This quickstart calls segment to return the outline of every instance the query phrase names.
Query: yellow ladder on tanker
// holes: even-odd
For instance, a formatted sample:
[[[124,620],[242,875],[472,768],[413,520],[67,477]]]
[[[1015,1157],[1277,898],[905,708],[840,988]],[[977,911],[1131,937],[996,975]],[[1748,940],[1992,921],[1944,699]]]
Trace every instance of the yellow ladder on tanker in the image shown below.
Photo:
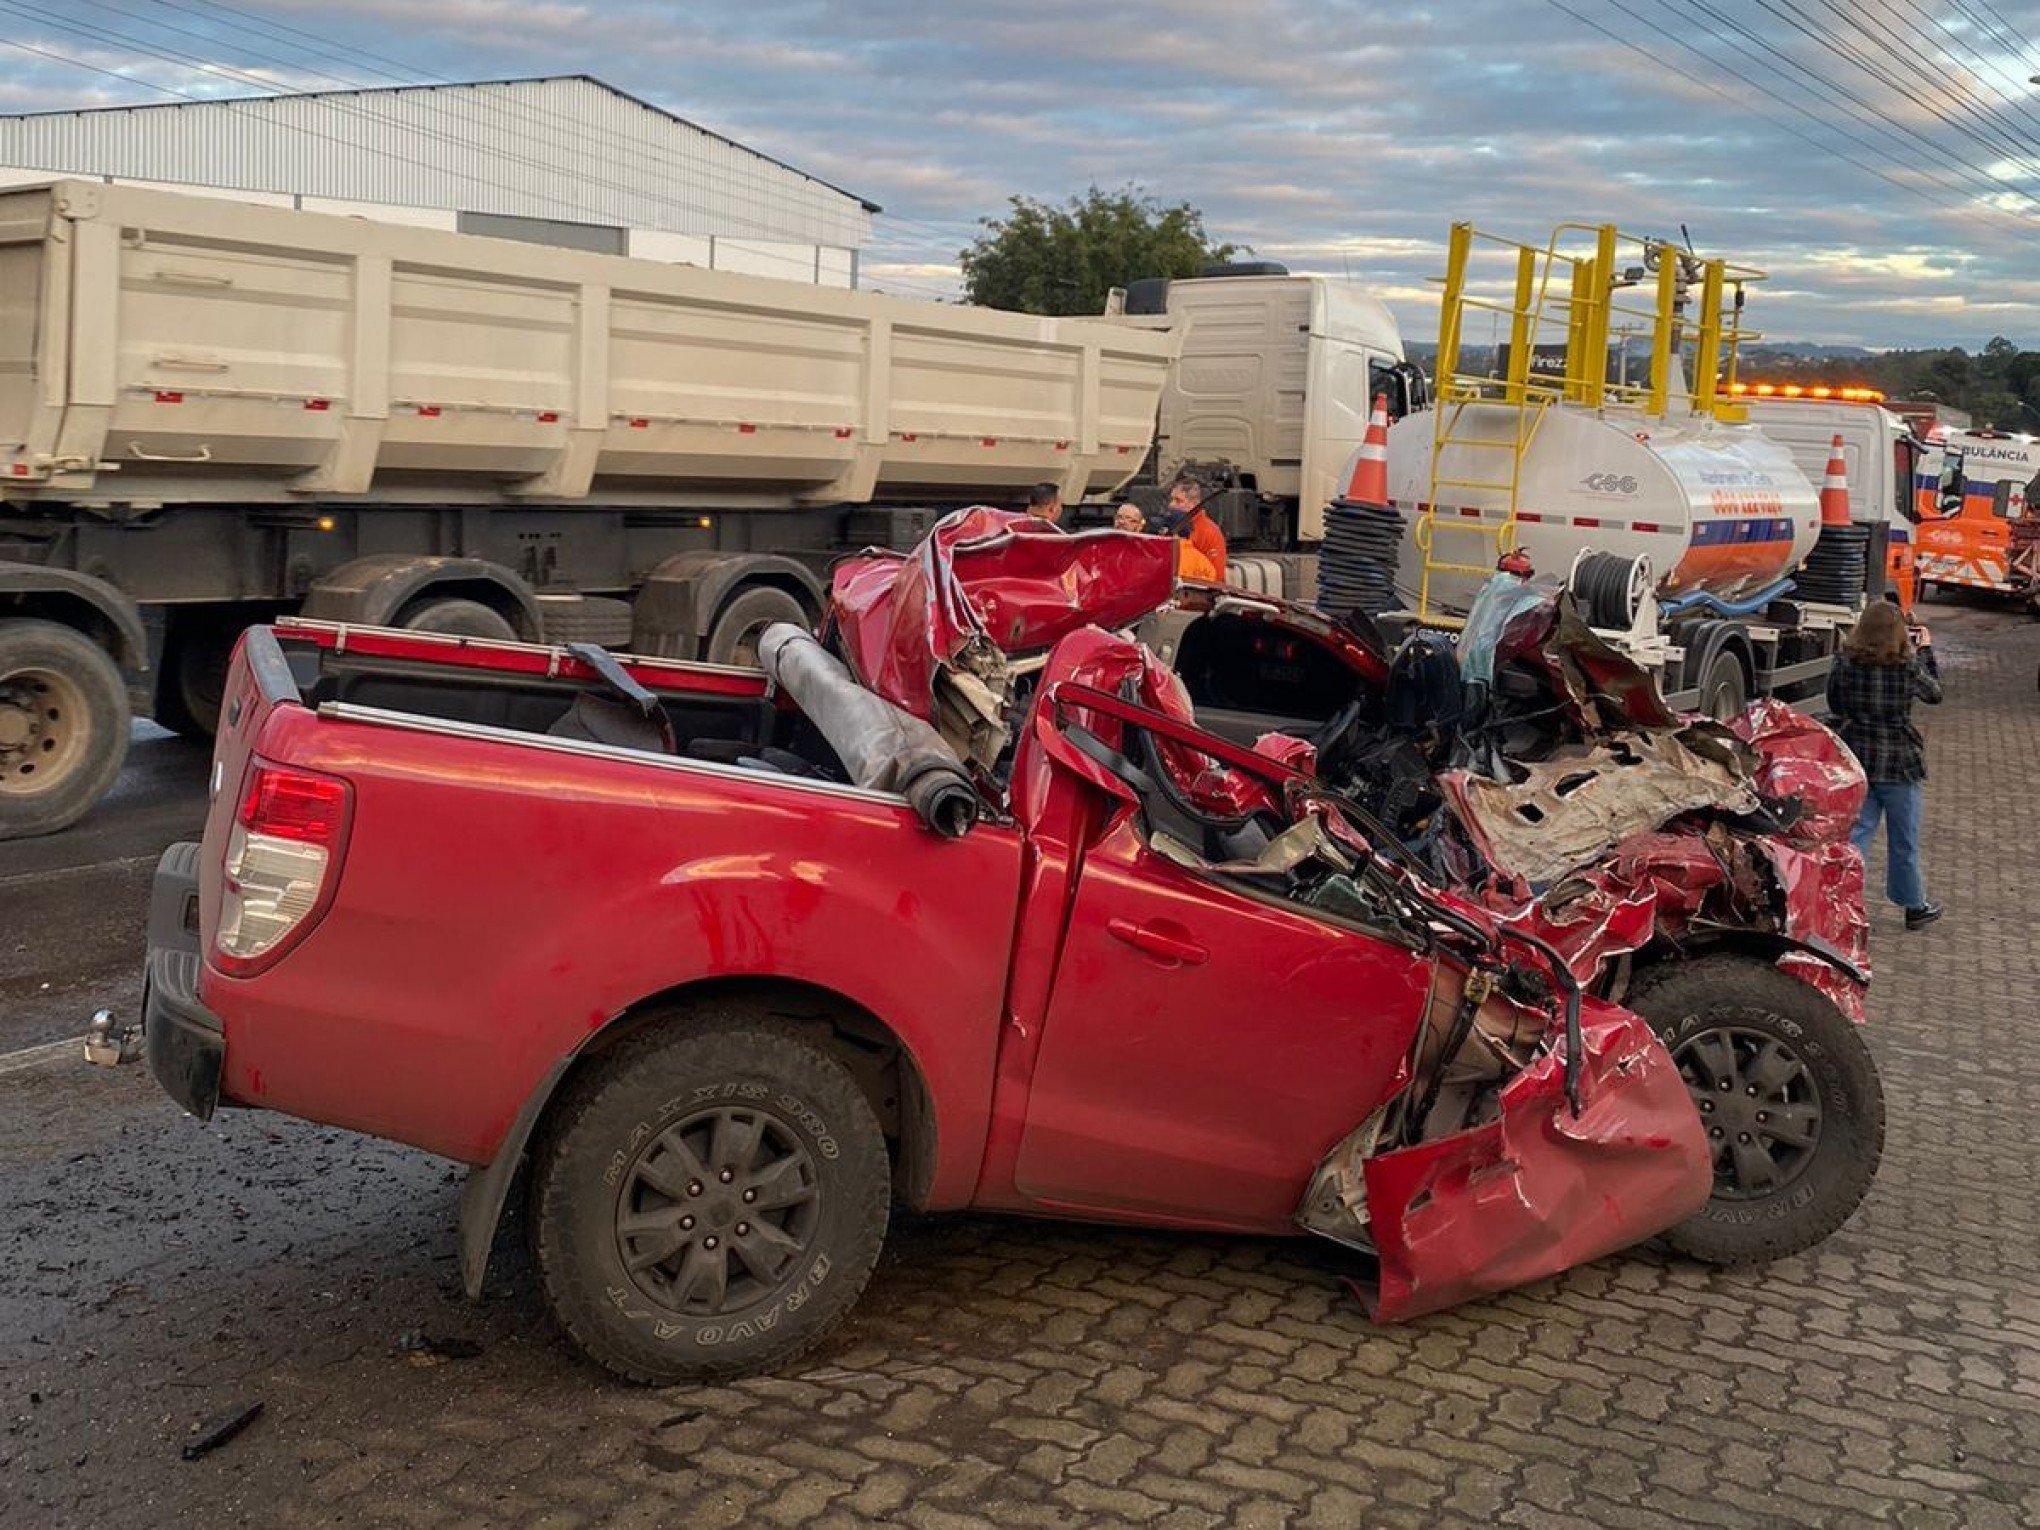
[[[1434,603],[1433,574],[1486,575],[1515,546],[1526,457],[1550,408],[1569,405],[1597,411],[1618,403],[1662,419],[1674,399],[1670,380],[1686,336],[1695,340],[1693,386],[1687,408],[1736,421],[1745,413],[1730,400],[1739,340],[1757,337],[1740,326],[1743,283],[1764,278],[1756,269],[1682,255],[1669,241],[1621,235],[1614,225],[1562,224],[1542,248],[1482,233],[1460,222],[1452,226],[1441,307],[1428,498],[1420,508],[1414,534],[1422,561],[1417,616],[1426,625],[1455,628],[1464,624]],[[1623,308],[1651,338],[1650,381],[1641,387],[1607,377],[1616,291],[1654,279],[1655,293],[1647,309]],[[1460,353],[1464,316],[1469,309],[1508,317],[1508,366],[1497,375],[1461,371]],[[1514,255],[1514,300],[1506,304],[1468,294],[1468,268],[1478,240]],[[1548,325],[1555,333],[1562,324],[1564,361],[1556,373],[1531,365]],[[1689,279],[1702,287],[1698,321],[1682,320],[1680,308]],[[1561,242],[1580,233],[1593,236],[1593,254],[1562,253]],[[1440,537],[1475,539],[1476,552],[1450,557]],[[1632,245],[1640,251],[1640,264],[1625,269],[1617,255]],[[1561,292],[1553,294],[1554,276],[1569,271]],[[1728,377],[1716,378],[1725,358]]]
[[[1531,362],[1544,310],[1557,234],[1547,250],[1517,245],[1514,302],[1507,306],[1467,295],[1467,270],[1477,232],[1470,223],[1457,223],[1451,229],[1441,311],[1428,494],[1413,532],[1420,555],[1418,619],[1431,626],[1458,627],[1463,620],[1440,611],[1433,602],[1433,578],[1437,573],[1489,574],[1515,544],[1525,459],[1547,409],[1565,389],[1531,381]],[[1465,313],[1469,308],[1507,315],[1510,329],[1507,379],[1461,373],[1458,362]],[[1453,557],[1440,545],[1440,536],[1471,540],[1475,549]],[[1492,504],[1460,505],[1465,498],[1486,500],[1503,495],[1501,518],[1491,519]],[[1507,410],[1508,429],[1495,435],[1495,411]],[[1471,430],[1465,428],[1469,406],[1479,406]],[[1476,464],[1493,463],[1491,473]]]

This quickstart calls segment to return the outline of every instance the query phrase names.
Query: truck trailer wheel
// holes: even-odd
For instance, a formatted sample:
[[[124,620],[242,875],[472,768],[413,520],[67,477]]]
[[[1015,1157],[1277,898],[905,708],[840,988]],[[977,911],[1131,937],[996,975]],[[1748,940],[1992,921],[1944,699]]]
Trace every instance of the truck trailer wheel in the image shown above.
[[[704,658],[710,663],[746,667],[758,667],[758,639],[766,627],[776,622],[790,622],[806,628],[810,623],[809,613],[793,595],[771,586],[757,586],[738,593],[718,616],[708,642]]]
[[[107,653],[85,635],[55,622],[25,619],[0,622],[0,840],[50,833],[73,824],[108,791],[120,772],[128,748],[131,714],[122,674]]]
[[[164,653],[155,704],[155,722],[182,736],[206,740],[216,735],[234,645],[244,624],[237,622],[194,623],[174,632]]]
[[[1817,990],[1758,958],[1722,954],[1662,966],[1639,975],[1624,1002],[1647,1020],[1672,1053],[1697,1107],[1714,1153],[1715,1192],[1701,1212],[1664,1234],[1674,1249],[1707,1263],[1734,1264],[1779,1258],[1811,1248],[1840,1227],[1864,1199],[1879,1165],[1884,1133],[1884,1104],[1878,1073],[1856,1026]]]
[[[494,609],[475,600],[456,597],[426,598],[415,602],[398,615],[393,625],[413,631],[493,640],[516,641],[519,635],[512,623]]]
[[[627,1038],[577,1080],[551,1120],[534,1160],[531,1227],[544,1292],[558,1321],[584,1353],[623,1379],[646,1384],[687,1383],[756,1372],[788,1363],[822,1340],[862,1293],[884,1240],[890,1200],[890,1165],[882,1133],[867,1098],[846,1070],[826,1053],[738,1008],[685,1017]]]
[[[1738,655],[1724,643],[1710,658],[1699,688],[1699,712],[1719,722],[1727,722],[1741,713],[1748,704],[1748,682]]]

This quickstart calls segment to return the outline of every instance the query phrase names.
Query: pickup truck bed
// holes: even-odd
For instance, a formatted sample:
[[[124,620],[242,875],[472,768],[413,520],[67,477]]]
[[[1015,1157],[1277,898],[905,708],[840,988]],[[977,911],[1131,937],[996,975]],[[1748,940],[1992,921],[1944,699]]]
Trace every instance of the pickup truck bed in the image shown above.
[[[825,744],[802,735],[799,716],[774,707],[759,674],[637,662],[631,672],[655,686],[680,735],[680,755],[664,757],[548,734],[593,678],[568,663],[552,676],[526,661],[547,651],[470,645],[457,669],[402,656],[457,649],[460,641],[354,633],[322,643],[255,630],[227,701],[219,758],[228,787],[255,750],[352,783],[352,823],[343,878],[302,948],[246,977],[204,970],[199,993],[224,1019],[222,1088],[230,1099],[392,1137],[473,1165],[491,1162],[525,1100],[560,1060],[622,1015],[655,1001],[680,973],[700,982],[770,971],[790,983],[810,982],[876,1014],[944,1014],[979,1045],[913,1046],[942,1072],[933,1083],[960,1163],[986,1108],[1002,972],[964,957],[986,926],[1009,926],[1018,880],[1018,837],[995,829],[937,846],[958,884],[937,906],[921,906],[900,857],[929,848],[905,803],[825,778],[698,757],[728,743],[805,747],[818,771],[832,768]],[[201,927],[217,927],[221,868],[207,863],[200,874]],[[962,1166],[925,1190],[935,1205],[966,1200],[972,1175]],[[873,949],[868,931],[911,921],[888,950]],[[213,803],[213,821],[226,823],[238,799],[229,788]],[[821,868],[857,867],[854,880]]]

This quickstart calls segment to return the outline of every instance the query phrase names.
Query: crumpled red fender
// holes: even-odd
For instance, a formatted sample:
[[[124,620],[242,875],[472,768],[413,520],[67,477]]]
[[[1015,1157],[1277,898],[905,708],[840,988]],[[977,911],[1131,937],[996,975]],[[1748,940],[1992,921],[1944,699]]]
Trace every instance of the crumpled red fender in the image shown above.
[[[1639,1016],[1588,998],[1581,1016],[1585,1045],[1581,1114],[1575,1119],[1565,1098],[1563,1061],[1557,1049],[1546,1050],[1499,1091],[1499,1116],[1484,1125],[1367,1159],[1364,1169],[1370,1229],[1380,1258],[1379,1284],[1367,1303],[1375,1322],[1395,1322],[1534,1281],[1639,1242],[1699,1212],[1713,1185],[1711,1156],[1698,1113],[1668,1051]]]
[[[1855,822],[1867,791],[1866,777],[1858,761],[1836,733],[1818,721],[1773,698],[1763,698],[1730,722],[1729,728],[1756,748],[1761,757],[1755,785],[1760,793],[1770,800],[1797,799],[1800,815],[1786,828],[1785,837],[1795,845],[1810,846],[1845,838]]]
[[[1752,841],[1754,849],[1767,860],[1783,891],[1786,906],[1785,933],[1799,940],[1823,943],[1868,975],[1868,921],[1864,908],[1864,870],[1861,855],[1846,838],[1807,849],[1766,836]],[[1855,1022],[1865,1020],[1865,988],[1818,957],[1802,953],[1786,953],[1777,965],[1825,994]]]

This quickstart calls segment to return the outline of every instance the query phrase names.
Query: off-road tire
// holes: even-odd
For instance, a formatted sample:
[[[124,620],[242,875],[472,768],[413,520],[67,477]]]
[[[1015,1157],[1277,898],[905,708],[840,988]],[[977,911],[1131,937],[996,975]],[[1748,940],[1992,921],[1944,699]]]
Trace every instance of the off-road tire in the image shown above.
[[[1813,1089],[1819,1128],[1806,1157],[1777,1189],[1761,1194],[1736,1193],[1734,1167],[1716,1159],[1716,1191],[1702,1211],[1664,1234],[1672,1248],[1700,1261],[1728,1265],[1767,1261],[1807,1250],[1835,1232],[1859,1207],[1875,1176],[1883,1147],[1885,1112],[1879,1073],[1856,1025],[1818,991],[1758,957],[1719,954],[1652,967],[1637,975],[1623,1002],[1645,1018],[1678,1061],[1698,1101],[1707,1080],[1692,1043],[1714,1031],[1777,1041],[1801,1066],[1800,1079]],[[1716,1131],[1735,1132],[1735,1122],[1723,1123],[1727,1105],[1701,1116],[1713,1146]],[[1773,1142],[1772,1155],[1794,1152]]]
[[[797,598],[783,590],[768,586],[757,586],[737,594],[719,614],[710,635],[705,654],[706,661],[712,664],[757,667],[756,640],[768,624],[786,621],[806,628],[810,622],[809,614]]]
[[[0,707],[8,711],[9,745],[0,751],[0,840],[59,832],[79,819],[106,794],[120,773],[129,746],[132,715],[123,675],[110,656],[87,636],[62,624],[34,619],[0,619]]]
[[[820,1343],[860,1296],[885,1237],[891,1195],[889,1159],[880,1126],[864,1093],[842,1065],[809,1041],[780,1030],[758,1012],[730,1007],[687,1012],[627,1038],[573,1082],[549,1119],[534,1158],[529,1226],[548,1306],[574,1343],[593,1360],[626,1381],[657,1385],[707,1381],[783,1367]],[[812,1187],[812,1202],[789,1208],[775,1230],[799,1246],[772,1280],[753,1273],[731,1238],[749,1212],[739,1198],[749,1174],[722,1182],[714,1121],[757,1119],[758,1140],[773,1169],[793,1160],[798,1173],[777,1183]],[[708,1258],[709,1228],[721,1228],[723,1265],[733,1273],[722,1311],[688,1310],[671,1299],[690,1257]],[[642,1256],[664,1245],[626,1228],[691,1209],[689,1243],[640,1278],[626,1267],[626,1245]],[[708,1172],[694,1179],[674,1141],[677,1129]],[[665,1282],[675,1262],[680,1268],[663,1294],[648,1287]],[[650,1184],[652,1177],[672,1187],[672,1196]]]
[[[510,620],[482,602],[458,597],[433,598],[427,597],[414,603],[397,616],[393,625],[413,631],[493,640],[516,641],[520,635]]]

